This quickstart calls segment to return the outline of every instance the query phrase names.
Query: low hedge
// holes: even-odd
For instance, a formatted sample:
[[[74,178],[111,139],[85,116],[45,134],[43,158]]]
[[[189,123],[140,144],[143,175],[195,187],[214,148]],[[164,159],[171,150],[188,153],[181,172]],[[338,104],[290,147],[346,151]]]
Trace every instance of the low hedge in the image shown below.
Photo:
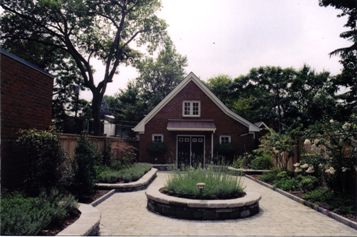
[[[48,196],[43,194],[38,197],[27,197],[19,193],[9,194],[1,197],[0,212],[0,219],[1,217],[0,225],[1,235],[38,235],[42,230],[51,225],[60,225],[71,212],[75,211],[77,204],[73,196],[64,196],[56,192],[54,192]]]
[[[124,182],[124,183],[131,182],[138,180],[140,178],[152,168],[153,167],[149,164],[143,163],[136,163],[121,169],[115,169],[111,167],[107,166],[101,166],[97,167],[96,178],[97,182],[109,183]]]

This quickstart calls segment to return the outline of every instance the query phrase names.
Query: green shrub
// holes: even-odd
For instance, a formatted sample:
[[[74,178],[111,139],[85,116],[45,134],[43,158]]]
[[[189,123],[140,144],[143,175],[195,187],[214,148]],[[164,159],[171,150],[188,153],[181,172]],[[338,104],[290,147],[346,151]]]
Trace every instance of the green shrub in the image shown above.
[[[291,191],[298,190],[299,186],[299,181],[297,179],[293,178],[283,178],[276,180],[274,183],[275,187],[279,188],[286,191]]]
[[[141,163],[137,163],[130,166],[118,170],[111,167],[98,167],[96,168],[97,176],[96,178],[98,182],[113,183],[121,181],[122,182],[130,182],[138,180],[141,177],[153,167],[149,164]]]
[[[277,173],[276,177],[278,180],[283,179],[289,178],[289,175],[287,171],[282,171],[278,173]]]
[[[273,171],[268,172],[260,176],[259,179],[265,182],[269,182],[270,183],[276,180],[277,178],[278,171],[277,170],[273,170]]]
[[[43,194],[36,198],[30,197],[26,197],[18,193],[5,195],[1,197],[0,212],[1,222],[0,220],[1,230],[1,235],[37,235],[42,230],[52,224],[61,223],[66,218],[68,214],[76,208],[77,204],[72,196],[64,196],[55,191],[48,196]]]
[[[333,198],[333,192],[329,190],[330,189],[323,187],[321,187],[311,191],[304,194],[304,199],[311,201],[318,204],[322,202],[327,202]]]
[[[299,181],[299,186],[301,189],[306,191],[314,189],[318,184],[319,182],[318,178],[317,178],[313,176],[304,176],[300,175],[297,177]]]
[[[272,161],[270,156],[266,156],[267,155],[263,156],[259,156],[252,160],[250,166],[253,169],[262,170],[266,169],[270,169],[272,166]]]
[[[217,172],[210,169],[200,169],[189,169],[185,171],[181,172],[178,171],[171,176],[168,180],[166,184],[165,189],[168,194],[176,196],[192,198],[201,199],[222,199],[236,197],[244,195],[244,190],[240,182],[240,178],[236,176],[231,176],[223,172]],[[200,192],[196,186],[197,183],[201,183],[205,183],[204,189]]]
[[[92,192],[94,188],[95,174],[95,170],[94,168],[96,156],[96,152],[94,146],[89,142],[85,136],[81,136],[78,142],[78,144],[75,150],[75,161],[77,165],[75,173],[74,182],[74,186],[75,190],[74,191],[78,194],[82,195],[83,194],[88,194]]]
[[[60,147],[58,137],[53,131],[42,131],[34,129],[30,129],[28,130],[21,130],[17,142],[20,148],[24,152],[22,154],[26,168],[25,175],[25,191],[33,195],[37,195],[43,189],[49,189],[59,185],[62,177],[61,166],[65,160],[65,156]]]
[[[232,166],[235,168],[249,168],[249,166],[253,157],[252,155],[248,153],[244,153],[244,154],[233,160]]]

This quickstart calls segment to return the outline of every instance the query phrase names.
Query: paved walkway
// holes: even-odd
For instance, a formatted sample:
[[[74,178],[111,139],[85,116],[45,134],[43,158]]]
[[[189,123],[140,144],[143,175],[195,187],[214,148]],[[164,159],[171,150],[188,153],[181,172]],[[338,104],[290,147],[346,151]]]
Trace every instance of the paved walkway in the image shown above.
[[[296,202],[255,182],[243,177],[242,182],[246,187],[246,191],[252,191],[262,193],[262,199],[260,202],[261,212],[257,215],[250,218],[244,219],[220,221],[192,221],[175,219],[162,216],[152,213],[146,209],[146,200],[145,191],[141,191],[125,193],[117,193],[101,204],[98,207],[102,214],[100,230],[100,235],[144,235],[157,236],[199,235],[203,236],[212,235],[249,236],[357,236],[357,231]],[[150,186],[162,186],[170,173],[165,172],[159,172],[157,177]]]

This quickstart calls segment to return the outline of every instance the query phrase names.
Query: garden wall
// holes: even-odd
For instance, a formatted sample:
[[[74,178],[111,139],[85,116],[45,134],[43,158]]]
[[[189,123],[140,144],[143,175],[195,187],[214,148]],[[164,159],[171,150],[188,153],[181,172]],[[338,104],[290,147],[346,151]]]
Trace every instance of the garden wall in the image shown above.
[[[53,83],[53,79],[51,75],[32,64],[14,55],[9,53],[0,48],[0,67],[1,89],[1,181],[2,187],[14,187],[19,184],[22,177],[23,171],[25,168],[19,156],[19,150],[15,143],[20,129],[29,129],[34,128],[42,130],[48,129],[51,123],[51,111]]]
[[[102,153],[103,153],[106,146],[106,145],[110,145],[111,149],[111,151],[114,157],[121,157],[122,155],[121,153],[125,150],[126,150],[129,145],[127,142],[120,138],[114,137],[96,136],[88,135],[87,137],[90,143],[91,142],[96,148],[97,152]],[[76,134],[60,134],[59,139],[62,148],[66,154],[68,158],[73,159],[74,159],[75,155],[75,151],[77,144],[78,138],[79,140],[80,135]]]

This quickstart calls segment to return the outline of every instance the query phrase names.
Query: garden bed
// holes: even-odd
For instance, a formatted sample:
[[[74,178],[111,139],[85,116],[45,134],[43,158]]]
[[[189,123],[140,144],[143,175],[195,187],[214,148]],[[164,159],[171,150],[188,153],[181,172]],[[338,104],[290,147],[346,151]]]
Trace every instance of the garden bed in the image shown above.
[[[165,194],[160,191],[160,189],[155,188],[151,188],[146,192],[147,200],[147,206],[148,210],[161,215],[182,219],[203,220],[215,220],[234,219],[250,217],[259,213],[259,201],[261,197],[258,193],[247,193],[244,197],[232,199],[216,200],[210,200],[190,199],[171,196]]]
[[[1,220],[1,235],[54,235],[77,220],[80,214],[77,208],[77,203],[72,195],[64,195],[57,192],[52,192],[49,194],[42,194],[37,197],[29,197],[19,193],[8,194],[1,197],[1,206],[0,210]]]
[[[330,200],[317,201],[317,199],[320,199],[322,188],[317,188],[309,192],[305,192],[301,190],[295,191],[297,190],[285,190],[276,187],[275,183],[269,180],[261,181],[262,175],[247,175],[245,176],[259,183],[280,193],[302,204],[312,208],[340,222],[352,227],[352,228],[357,229],[357,216],[353,212],[347,213],[339,211],[340,210],[332,207],[338,205],[341,205],[337,208],[346,208],[346,206],[343,206],[343,203],[347,203],[349,202],[348,198],[347,200],[337,196],[330,196]],[[354,200],[350,200],[352,204]],[[316,199],[314,200],[310,199]]]
[[[125,183],[97,183],[96,186],[99,189],[114,189],[117,191],[133,191],[145,189],[155,178],[157,173],[157,169],[153,168],[151,168],[148,172],[143,175],[139,180],[133,182]]]
[[[103,166],[97,167],[97,178],[96,178],[98,183],[125,183],[134,182],[141,178],[144,174],[148,172],[152,167],[150,164],[142,163],[137,163],[118,169],[107,166]]]

